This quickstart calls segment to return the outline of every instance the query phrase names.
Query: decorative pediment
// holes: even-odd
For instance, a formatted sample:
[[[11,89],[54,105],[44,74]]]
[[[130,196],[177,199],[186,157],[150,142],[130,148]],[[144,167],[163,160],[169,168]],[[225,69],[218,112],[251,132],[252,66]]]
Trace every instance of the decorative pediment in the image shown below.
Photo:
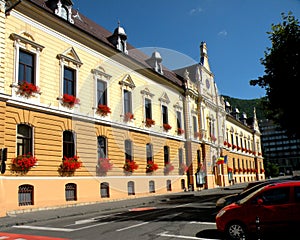
[[[27,49],[30,45],[33,48],[38,50],[41,51],[43,50],[44,46],[41,45],[36,43],[35,40],[31,34],[27,32],[23,32],[19,35],[14,33],[13,32],[10,36],[11,39],[19,43],[22,43]]]
[[[183,107],[180,105],[182,105],[181,102],[178,102],[173,106],[175,110],[182,111]]]
[[[152,94],[148,88],[143,89],[145,90],[141,90],[141,94],[148,97],[152,98],[154,96],[153,92]]]
[[[135,88],[135,85],[130,75],[128,74],[127,73],[119,83],[120,85],[128,87],[132,89]]]
[[[160,101],[166,103],[166,104],[170,103],[170,101],[168,96],[165,91],[163,94],[159,99]]]
[[[92,74],[93,74],[97,77],[101,79],[103,78],[107,80],[109,80],[111,77],[112,76],[106,73],[105,72],[104,68],[103,68],[99,66],[98,68],[94,69],[91,70]]]
[[[75,48],[71,47],[65,51],[61,54],[59,54],[58,53],[57,58],[63,61],[71,62],[76,65],[79,66],[81,66],[83,64],[80,59],[78,55],[74,49]]]

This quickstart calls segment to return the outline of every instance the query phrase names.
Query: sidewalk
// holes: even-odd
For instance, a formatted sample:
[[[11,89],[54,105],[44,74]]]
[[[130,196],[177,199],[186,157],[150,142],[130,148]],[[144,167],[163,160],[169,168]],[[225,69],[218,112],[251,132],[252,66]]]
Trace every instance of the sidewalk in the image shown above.
[[[143,205],[148,205],[159,202],[175,199],[180,197],[197,196],[203,196],[215,194],[230,194],[234,192],[242,190],[245,184],[237,184],[232,186],[224,187],[220,187],[212,189],[208,189],[199,191],[195,191],[175,193],[145,197],[141,197],[127,200],[110,201],[98,203],[73,206],[42,210],[34,210],[30,212],[18,213],[12,214],[12,213],[8,216],[0,218],[0,228],[10,227],[14,225],[19,225],[30,224],[36,222],[66,217],[71,216],[75,216],[112,210],[123,209],[135,207]]]

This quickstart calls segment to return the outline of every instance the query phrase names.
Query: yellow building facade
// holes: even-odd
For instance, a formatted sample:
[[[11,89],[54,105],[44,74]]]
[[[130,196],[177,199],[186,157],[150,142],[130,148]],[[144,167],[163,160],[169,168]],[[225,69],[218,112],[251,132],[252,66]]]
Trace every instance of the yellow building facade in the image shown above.
[[[232,178],[227,170],[236,166],[254,169],[253,173],[233,173],[235,182],[250,181],[263,178],[263,174],[254,170],[263,169],[262,157],[252,153],[260,151],[260,135],[258,130],[231,120],[226,111],[224,102],[218,93],[208,63],[176,71],[170,71],[161,64],[162,58],[158,52],[153,52],[152,56],[147,56],[128,44],[125,30],[119,25],[112,34],[82,15],[80,19],[72,17],[77,13],[72,9],[72,1],[47,1],[39,0],[6,2],[1,0],[0,25],[0,102],[1,192],[0,196],[1,216],[11,212],[50,208],[169,193],[228,185]],[[247,139],[251,144],[251,152],[242,152],[224,145],[224,141],[229,141],[226,134],[231,132]],[[217,159],[226,155],[229,161],[223,164],[217,164]],[[201,44],[201,54],[207,56],[206,44]]]

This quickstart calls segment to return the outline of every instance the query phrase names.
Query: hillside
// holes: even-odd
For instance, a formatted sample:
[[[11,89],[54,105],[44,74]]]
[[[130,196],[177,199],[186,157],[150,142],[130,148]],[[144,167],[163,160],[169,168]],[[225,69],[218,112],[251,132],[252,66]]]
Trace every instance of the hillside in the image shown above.
[[[233,98],[228,96],[222,95],[224,99],[230,103],[232,109],[237,108],[239,109],[240,113],[246,112],[248,118],[251,117],[253,117],[253,111],[255,107],[256,109],[256,115],[258,120],[265,119],[263,107],[261,98],[257,99],[252,99],[248,100]]]

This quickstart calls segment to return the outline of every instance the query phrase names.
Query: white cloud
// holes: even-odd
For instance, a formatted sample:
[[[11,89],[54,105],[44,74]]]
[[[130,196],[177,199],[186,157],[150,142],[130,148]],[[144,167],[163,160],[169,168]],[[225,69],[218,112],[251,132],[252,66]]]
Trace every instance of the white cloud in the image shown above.
[[[203,9],[199,7],[198,8],[194,8],[189,11],[190,16],[191,15],[194,15],[203,11]]]
[[[221,36],[227,36],[227,34],[228,34],[226,30],[223,30],[219,32],[218,35]]]

